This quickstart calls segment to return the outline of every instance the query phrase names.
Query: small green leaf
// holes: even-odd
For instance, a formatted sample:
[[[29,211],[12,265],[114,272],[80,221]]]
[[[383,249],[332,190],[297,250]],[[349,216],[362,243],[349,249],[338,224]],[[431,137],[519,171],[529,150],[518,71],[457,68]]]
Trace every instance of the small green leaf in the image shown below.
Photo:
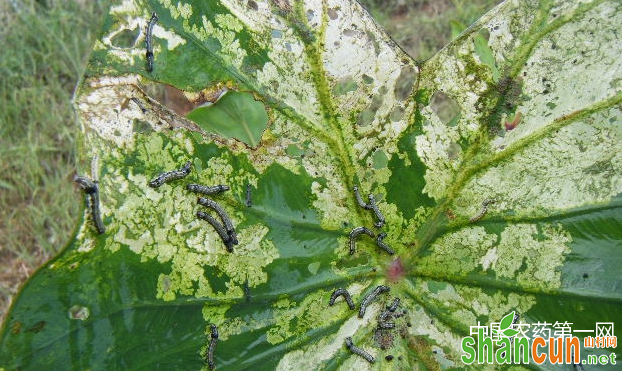
[[[261,136],[267,125],[268,117],[264,105],[253,98],[252,94],[243,92],[228,91],[215,103],[211,105],[197,108],[188,113],[187,118],[195,122],[205,130],[222,136],[226,138],[237,138],[252,147],[258,146]]]

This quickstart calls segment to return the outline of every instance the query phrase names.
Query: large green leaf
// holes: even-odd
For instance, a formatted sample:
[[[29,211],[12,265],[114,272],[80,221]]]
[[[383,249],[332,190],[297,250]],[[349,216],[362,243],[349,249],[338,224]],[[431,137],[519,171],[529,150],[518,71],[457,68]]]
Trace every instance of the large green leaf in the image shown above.
[[[462,368],[460,338],[469,334],[469,326],[497,321],[516,309],[526,323],[568,321],[577,329],[593,329],[596,322],[616,322],[622,317],[622,179],[621,44],[618,38],[622,9],[620,1],[509,1],[500,5],[430,60],[418,65],[396,47],[357,4],[346,1],[198,1],[184,2],[127,1],[112,6],[75,101],[83,131],[80,147],[80,172],[98,179],[105,233],[97,236],[86,214],[66,250],[31,278],[10,311],[0,339],[0,370],[179,370],[204,369],[211,323],[221,334],[214,354],[218,370],[429,369]],[[266,106],[270,123],[253,150],[234,138],[222,138],[171,112],[145,94],[140,86],[150,80],[168,84],[192,94],[228,87],[252,93]],[[230,185],[231,190],[213,198],[227,209],[235,225],[240,243],[228,254],[215,230],[196,217],[196,197],[184,188],[189,182]],[[349,255],[348,234],[355,226],[373,227],[374,213],[358,206],[352,190],[356,184],[364,194],[373,193],[386,220],[384,241],[397,252],[391,257],[364,235],[357,241],[355,254]],[[392,289],[370,305],[362,320],[340,300],[329,307],[330,294],[338,287],[348,288],[356,303],[380,284]],[[187,178],[152,189],[147,182],[162,171],[178,168],[189,159],[194,167]],[[377,316],[393,298],[400,298],[403,316],[395,319],[396,329],[377,330]],[[153,11],[160,17],[152,32],[155,58],[151,74],[145,68],[144,30]],[[441,95],[461,108],[458,116],[443,122],[428,102]],[[346,336],[377,358],[374,366],[348,351],[344,343]],[[130,45],[115,45],[116,36],[141,31]],[[566,369],[571,366],[530,364],[531,369]],[[252,189],[252,207],[245,207],[246,186]],[[494,199],[483,215],[482,202]]]

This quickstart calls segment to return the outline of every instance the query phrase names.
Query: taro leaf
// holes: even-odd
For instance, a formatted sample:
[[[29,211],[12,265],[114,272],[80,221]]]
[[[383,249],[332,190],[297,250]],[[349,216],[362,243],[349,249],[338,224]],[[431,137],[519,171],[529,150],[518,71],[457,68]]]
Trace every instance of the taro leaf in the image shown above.
[[[462,368],[460,342],[471,326],[499,321],[507,312],[519,311],[522,323],[569,321],[573,329],[592,330],[597,322],[616,322],[622,317],[622,244],[622,129],[619,26],[622,21],[620,1],[510,1],[500,5],[434,57],[418,66],[396,47],[357,4],[344,1],[199,1],[188,3],[126,1],[112,6],[75,101],[83,131],[78,171],[99,179],[105,234],[95,235],[87,213],[66,249],[31,279],[14,303],[3,329],[0,350],[0,369],[9,370],[188,370],[205,369],[210,324],[217,324],[220,335],[214,354],[217,370],[412,369]],[[224,85],[234,90],[252,92],[268,109],[270,122],[256,149],[206,132],[147,97],[140,87],[151,79],[194,94],[214,92]],[[196,196],[184,190],[188,182],[229,185],[232,190],[212,197],[226,209],[236,227],[240,244],[229,254],[212,226],[196,218]],[[386,221],[384,242],[396,251],[393,257],[376,247],[371,237],[360,235],[353,255],[348,254],[348,234],[353,227],[374,225],[374,212],[358,206],[351,187],[374,194]],[[338,287],[347,288],[356,303],[382,283],[392,289],[371,303],[362,319],[341,300],[328,307],[329,296]],[[443,123],[427,103],[438,91],[460,107],[458,119]],[[152,189],[146,183],[160,172],[177,168],[190,159],[194,166],[189,177]],[[153,10],[160,19],[153,29],[154,72],[145,72],[144,29]],[[378,315],[393,298],[401,298],[394,329],[376,330]],[[479,59],[473,40],[486,35],[495,69]],[[131,47],[114,46],[110,40],[124,30],[142,31]],[[373,366],[344,347],[346,336],[377,359]],[[252,207],[244,206],[246,185],[252,185]],[[611,349],[584,350],[580,353],[609,354]],[[530,369],[556,369],[531,363]],[[506,120],[515,123],[513,130],[505,130]]]

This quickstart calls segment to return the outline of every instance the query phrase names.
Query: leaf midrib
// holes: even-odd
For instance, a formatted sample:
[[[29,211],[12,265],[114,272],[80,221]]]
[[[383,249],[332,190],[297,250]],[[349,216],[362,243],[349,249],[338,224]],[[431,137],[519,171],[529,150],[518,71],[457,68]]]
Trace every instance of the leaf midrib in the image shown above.
[[[325,44],[326,29],[328,20],[327,16],[326,1],[322,2],[323,7],[321,25],[316,41],[309,40],[301,34],[299,28],[294,28],[295,32],[303,42],[305,46],[305,54],[309,63],[313,70],[313,80],[318,94],[318,98],[323,116],[335,137],[324,136],[326,142],[330,143],[329,147],[338,159],[339,171],[337,175],[341,178],[341,184],[347,184],[346,189],[351,190],[354,185],[354,173],[355,165],[350,154],[346,149],[346,140],[344,136],[344,131],[339,122],[337,111],[332,102],[329,86],[323,64],[321,46]],[[356,203],[353,192],[348,192],[347,201],[351,210],[356,210],[357,219],[358,224],[362,224],[361,221],[365,219],[363,212],[360,208],[356,207]],[[295,4],[295,11],[299,21],[308,26],[308,21],[307,21],[302,1],[297,0]]]

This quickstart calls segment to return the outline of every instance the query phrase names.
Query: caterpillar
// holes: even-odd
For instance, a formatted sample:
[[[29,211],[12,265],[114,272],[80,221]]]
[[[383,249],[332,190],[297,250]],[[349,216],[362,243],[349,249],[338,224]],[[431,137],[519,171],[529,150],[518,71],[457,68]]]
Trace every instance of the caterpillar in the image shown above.
[[[374,212],[379,221],[374,224],[377,228],[381,228],[385,223],[386,222],[384,217],[380,210],[377,207],[374,195],[370,193],[368,196],[369,202],[369,204]]]
[[[365,203],[362,198],[359,192],[359,190],[357,186],[355,186],[353,187],[356,200],[359,206],[365,209],[370,209],[373,207],[370,205]]]
[[[149,186],[153,188],[158,188],[163,184],[172,181],[181,179],[189,175],[192,163],[188,160],[181,169],[165,172],[160,174],[155,178],[149,182]]]
[[[233,252],[233,242],[230,237],[230,236],[225,229],[222,224],[215,219],[210,215],[202,211],[197,211],[196,216],[201,219],[206,221],[212,225],[219,235],[226,247],[228,252]]]
[[[330,306],[333,306],[337,297],[339,296],[343,296],[347,304],[351,310],[355,309],[355,306],[349,293],[346,289],[342,288],[339,288],[334,291],[331,296],[329,303]]]
[[[98,184],[87,177],[77,176],[73,179],[82,189],[86,195],[86,207],[90,210],[92,221],[99,235],[105,233],[106,228],[101,218],[101,215],[99,209],[99,199]]]
[[[374,225],[378,228],[381,228],[386,222],[384,216],[378,208],[376,204],[375,196],[372,193],[368,194],[369,203],[365,203],[360,195],[358,187],[354,186],[353,188],[356,200],[359,206],[365,209],[373,210],[378,220]]]
[[[516,310],[512,321],[512,325],[516,325],[518,323],[520,316],[519,312],[517,311]],[[514,338],[514,336],[513,335],[510,339],[510,342],[512,342]]]
[[[237,236],[233,225],[227,213],[219,204],[212,200],[207,198],[199,197],[197,201],[200,205],[213,209],[219,216],[223,222],[225,228],[230,240],[234,245],[238,244]]]
[[[251,184],[247,184],[246,191],[246,205],[247,207],[251,207],[252,206],[251,195]]]
[[[355,346],[352,341],[352,337],[346,337],[345,340],[346,347],[353,353],[358,355],[362,357],[370,363],[374,363],[375,361],[374,357],[372,356],[364,350]]]
[[[400,303],[400,299],[399,298],[395,298],[391,304],[387,309],[391,312],[395,312],[397,309]]]
[[[205,195],[220,193],[226,191],[230,189],[229,186],[225,185],[208,186],[196,184],[188,184],[186,187],[188,191],[196,193],[207,194]]]
[[[520,315],[518,311],[513,312],[515,313],[512,321],[512,325],[513,325],[517,324],[520,317]],[[512,344],[515,336],[511,336],[509,339],[510,343]],[[505,357],[506,352],[502,352],[501,355],[501,357]]]
[[[212,370],[215,368],[214,355],[215,346],[216,346],[219,335],[218,336],[218,331],[216,325],[212,324],[210,326],[211,329],[210,334],[210,342],[208,347],[207,356],[207,361],[209,369]]]
[[[376,241],[377,246],[379,247],[385,251],[389,254],[392,255],[395,253],[394,250],[393,250],[383,242],[383,240],[387,235],[385,232],[381,233],[377,236]]]
[[[155,12],[153,12],[151,18],[148,23],[145,38],[146,49],[147,71],[151,73],[153,69],[153,62],[154,58],[152,40],[152,34],[153,28],[155,24],[158,20],[158,18]]]
[[[370,293],[365,297],[363,298],[358,315],[359,318],[363,318],[366,311],[368,305],[379,295],[383,293],[386,293],[390,291],[389,287],[383,285],[379,285]]]
[[[357,227],[352,230],[349,235],[349,239],[350,255],[353,255],[355,252],[355,243],[356,239],[360,234],[364,233],[373,238],[375,237],[375,235],[372,231],[365,227],[361,226],[362,227]]]
[[[391,329],[395,328],[395,323],[393,322],[388,322],[388,321],[392,315],[392,312],[388,309],[381,313],[378,319],[378,327],[382,329]]]
[[[243,286],[243,290],[246,302],[250,302],[251,298],[250,288],[248,284],[248,279],[244,282]]]
[[[86,194],[91,194],[98,191],[97,186],[95,182],[90,179],[86,177],[80,176],[75,176],[74,178],[74,182],[76,182]]]
[[[489,205],[495,202],[497,202],[493,199],[487,199],[482,202],[482,208],[478,214],[474,216],[469,219],[469,222],[473,223],[481,219],[486,213]]]
[[[573,369],[576,371],[585,371],[584,367],[579,363],[574,363],[575,356],[573,351],[571,354],[573,362]]]
[[[105,233],[106,229],[101,218],[99,207],[99,193],[97,189],[95,192],[89,195],[91,198],[91,212],[94,225],[99,235]]]

